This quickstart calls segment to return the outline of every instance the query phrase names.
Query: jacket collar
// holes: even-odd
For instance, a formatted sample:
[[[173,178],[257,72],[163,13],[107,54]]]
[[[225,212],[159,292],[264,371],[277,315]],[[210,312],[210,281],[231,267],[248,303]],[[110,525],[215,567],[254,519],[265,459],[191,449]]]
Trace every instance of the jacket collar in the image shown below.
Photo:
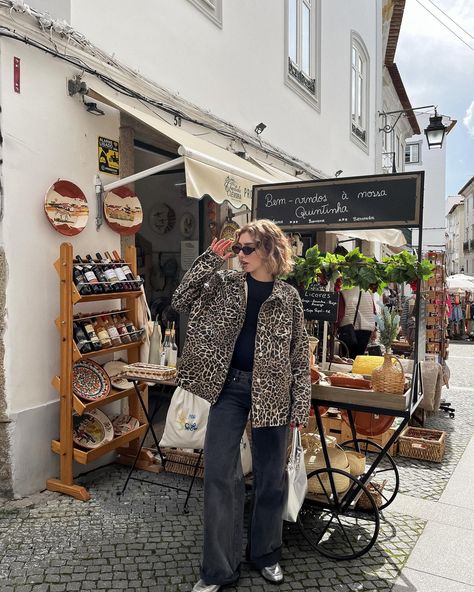
[[[275,279],[274,286],[272,292],[267,300],[279,299],[283,301],[285,297],[285,282],[277,278]],[[237,271],[229,277],[231,280],[237,282],[242,286],[246,285],[247,272],[241,271]]]

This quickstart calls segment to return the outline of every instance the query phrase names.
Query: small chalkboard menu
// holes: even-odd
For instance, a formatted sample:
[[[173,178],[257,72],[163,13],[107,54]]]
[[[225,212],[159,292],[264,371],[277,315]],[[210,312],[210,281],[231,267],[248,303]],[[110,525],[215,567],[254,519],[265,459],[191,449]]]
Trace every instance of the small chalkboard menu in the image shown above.
[[[280,184],[253,186],[253,218],[258,219],[269,219],[284,229],[341,229],[400,227],[415,227],[421,225],[421,219],[424,171],[419,172],[331,179]]]
[[[316,284],[312,284],[306,290],[302,300],[304,312],[304,317],[308,320],[315,320],[333,322],[337,321],[338,307],[338,293],[325,291],[321,289],[321,287]]]

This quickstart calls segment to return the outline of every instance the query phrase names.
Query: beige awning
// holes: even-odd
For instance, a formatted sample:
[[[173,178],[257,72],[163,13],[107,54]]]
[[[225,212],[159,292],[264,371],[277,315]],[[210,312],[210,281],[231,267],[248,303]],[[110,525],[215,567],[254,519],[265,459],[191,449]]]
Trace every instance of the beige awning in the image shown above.
[[[233,153],[193,135],[177,126],[171,125],[153,113],[146,112],[121,100],[114,95],[90,89],[88,95],[123,112],[175,142],[179,153],[184,159],[187,196],[199,199],[208,194],[215,202],[222,203],[227,200],[236,208],[245,206],[251,210],[252,191],[253,185],[275,183],[284,181],[285,172],[275,177],[266,170],[251,163]]]
[[[402,231],[398,229],[392,229],[389,228],[385,229],[373,229],[361,230],[357,229],[353,230],[329,231],[327,232],[333,234],[346,238],[358,239],[375,242],[380,242],[389,246],[400,247],[407,244],[406,239]]]

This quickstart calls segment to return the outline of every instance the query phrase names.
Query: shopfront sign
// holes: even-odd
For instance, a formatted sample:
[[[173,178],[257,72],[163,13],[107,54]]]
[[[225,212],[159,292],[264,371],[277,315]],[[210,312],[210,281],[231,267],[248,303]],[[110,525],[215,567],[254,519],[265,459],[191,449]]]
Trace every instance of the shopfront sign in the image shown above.
[[[119,143],[116,141],[102,137],[98,137],[98,165],[99,171],[114,175],[119,175]]]
[[[254,186],[253,192],[253,212],[254,218],[271,220],[284,229],[313,229],[311,230],[399,227],[414,227],[420,225],[421,219],[424,171],[413,173],[405,173],[389,175],[377,175],[305,182]]]
[[[333,322],[337,322],[338,308],[338,301],[339,297],[338,293],[325,291],[321,290],[321,287],[316,284],[312,284],[307,289],[302,299],[305,320],[313,320]]]

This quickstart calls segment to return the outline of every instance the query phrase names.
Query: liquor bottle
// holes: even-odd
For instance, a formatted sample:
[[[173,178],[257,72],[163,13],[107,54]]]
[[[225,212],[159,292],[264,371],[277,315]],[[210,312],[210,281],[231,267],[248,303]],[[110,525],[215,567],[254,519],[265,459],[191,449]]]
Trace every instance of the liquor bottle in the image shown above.
[[[156,319],[154,323],[153,330],[150,340],[149,354],[148,359],[148,363],[153,364],[160,365],[161,361],[162,346],[161,341],[162,340],[161,327],[158,319]]]
[[[165,366],[169,365],[171,349],[171,330],[168,322],[167,327],[165,331],[165,336],[164,340],[160,359],[161,365]]]
[[[135,342],[140,340],[140,337],[135,326],[134,325],[129,319],[127,319],[125,315],[121,315],[120,317],[124,324],[130,336],[131,340]]]
[[[92,266],[88,264],[77,254],[75,260],[83,265],[83,273],[91,289],[94,294],[99,294],[104,292],[103,287],[99,284],[99,280],[92,268]]]
[[[119,346],[122,342],[119,334],[117,328],[113,325],[108,317],[102,315],[101,319],[103,324],[106,329],[111,340],[113,346]]]
[[[140,289],[140,282],[134,276],[129,266],[124,260],[120,258],[119,254],[114,249],[113,254],[115,261],[122,263],[122,269],[128,281],[130,281],[134,291]]]
[[[95,331],[90,319],[83,319],[82,322],[82,326],[85,332],[94,351],[98,351],[102,349],[101,343]]]
[[[170,338],[170,346],[169,353],[168,366],[176,368],[177,363],[177,359],[178,349],[176,344],[175,335],[175,323],[173,322],[172,324]]]
[[[133,290],[133,285],[127,281],[127,278],[121,264],[117,262],[112,257],[108,251],[104,252],[107,262],[111,263],[118,278],[122,285],[122,290],[129,291]]]
[[[123,322],[117,314],[113,314],[115,315],[112,315],[112,320],[120,336],[122,343],[131,343],[131,338],[124,323]]]
[[[107,331],[100,318],[101,317],[96,317],[93,321],[93,326],[103,348],[108,348],[112,346],[112,342]]]
[[[86,334],[78,322],[73,322],[73,332],[74,340],[79,350],[83,354],[88,353],[92,351],[92,347],[87,338]]]
[[[96,263],[93,259],[90,254],[86,254],[86,258],[92,270],[98,279],[104,293],[109,293],[114,291],[114,289],[109,282],[105,274],[104,270],[100,266],[96,265]]]
[[[93,293],[91,286],[89,286],[88,282],[83,272],[83,268],[77,265],[73,265],[73,280],[80,295],[89,295]]]
[[[125,291],[117,275],[113,265],[105,259],[103,259],[100,253],[96,253],[97,261],[111,287],[113,291]]]

